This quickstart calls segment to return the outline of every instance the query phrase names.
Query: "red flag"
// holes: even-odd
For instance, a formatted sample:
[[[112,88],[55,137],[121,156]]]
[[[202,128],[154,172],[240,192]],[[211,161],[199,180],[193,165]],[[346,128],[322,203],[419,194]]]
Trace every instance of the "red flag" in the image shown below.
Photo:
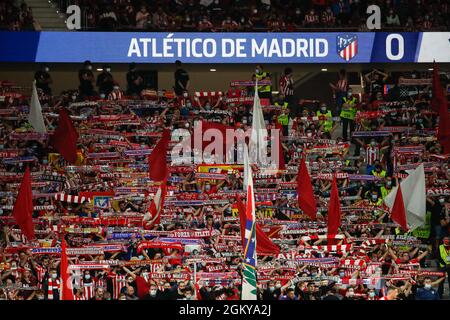
[[[77,146],[78,134],[74,126],[72,121],[65,108],[61,108],[59,112],[59,119],[58,126],[54,132],[50,139],[50,144],[61,154],[64,159],[70,163],[75,164],[77,157]]]
[[[278,158],[279,164],[278,169],[281,170],[285,170],[286,168],[283,151],[282,144],[283,131],[282,126],[280,123],[276,122],[276,129],[280,130],[279,131],[279,142],[278,153],[279,151]]]
[[[18,195],[15,202],[12,214],[13,215],[23,234],[30,240],[34,239],[34,226],[32,220],[33,206],[32,197],[31,180],[29,167],[27,166],[24,174],[22,182],[19,189]]]
[[[197,282],[195,284],[195,288],[196,300],[202,300],[202,296],[200,290],[199,284],[198,283],[198,279]]]
[[[60,272],[62,284],[62,291],[61,300],[74,300],[73,296],[73,292],[69,284],[71,280],[69,276],[68,263],[67,255],[66,250],[66,243],[64,239],[62,241],[62,248],[61,246],[62,252],[60,266]]]
[[[281,249],[271,241],[269,237],[265,234],[260,226],[256,222],[256,242],[257,246],[256,249],[258,254],[265,255],[278,255]],[[241,235],[242,245],[244,245],[245,228],[246,220],[246,208],[244,204],[239,196],[237,196],[237,204],[239,213],[240,221]]]
[[[299,166],[297,180],[297,184],[298,204],[300,209],[312,219],[316,219],[317,209],[316,201],[314,195],[313,189],[310,177],[305,162],[304,158],[303,156]]]
[[[438,112],[439,112],[441,102],[444,97],[439,75],[439,71],[437,66],[434,62],[433,68],[432,85],[432,100],[431,104],[433,111]]]
[[[437,136],[439,141],[443,148],[444,154],[450,154],[450,117],[448,111],[448,101],[446,95],[444,95],[439,76],[439,72],[438,68],[436,64],[434,64],[433,73],[433,83],[432,81],[433,88],[432,109],[439,113],[439,123]]]
[[[408,230],[406,217],[406,213],[404,205],[403,197],[400,184],[399,184],[397,192],[394,203],[392,208],[391,215],[392,220],[397,223],[401,226],[403,230],[407,231]]]
[[[167,153],[168,145],[170,141],[170,132],[168,129],[164,129],[162,137],[155,147],[152,152],[148,157],[149,167],[149,175],[151,180],[156,181],[160,181],[164,180],[167,176],[168,171],[167,164]]]
[[[331,193],[328,211],[328,236],[333,236],[337,234],[341,223],[341,209],[340,205],[339,196],[336,180],[336,176],[334,176],[332,184]]]
[[[442,145],[444,154],[450,154],[450,118],[448,110],[448,102],[446,98],[442,100],[441,101],[439,112],[439,124],[437,136],[439,140],[439,143]]]
[[[229,129],[233,129],[233,127],[222,124],[223,123],[211,122],[202,120],[201,123],[201,128],[202,136],[204,136],[206,131],[207,132],[210,128],[211,129],[219,130],[224,138],[222,146],[224,154],[228,149],[228,147],[227,143],[231,145],[233,141],[227,141],[226,136],[226,130]],[[203,150],[212,142],[205,140],[204,140],[201,146],[202,150]],[[195,147],[194,142],[193,140],[192,143],[192,147]]]
[[[165,197],[167,193],[167,181],[166,179],[161,183],[160,187],[157,192],[152,201],[148,212],[144,217],[144,221],[152,220],[151,224],[150,228],[151,227],[156,224],[159,224],[161,219],[161,213],[163,210],[164,205]]]

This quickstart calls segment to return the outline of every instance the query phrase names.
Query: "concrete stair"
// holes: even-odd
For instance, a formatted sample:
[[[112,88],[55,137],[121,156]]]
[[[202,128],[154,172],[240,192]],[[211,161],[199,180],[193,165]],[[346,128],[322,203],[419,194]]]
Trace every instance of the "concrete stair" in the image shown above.
[[[47,0],[25,0],[26,4],[32,9],[34,19],[36,20],[44,31],[62,31],[67,30],[65,22],[65,14],[61,18],[56,11],[59,10],[56,4],[52,4]]]

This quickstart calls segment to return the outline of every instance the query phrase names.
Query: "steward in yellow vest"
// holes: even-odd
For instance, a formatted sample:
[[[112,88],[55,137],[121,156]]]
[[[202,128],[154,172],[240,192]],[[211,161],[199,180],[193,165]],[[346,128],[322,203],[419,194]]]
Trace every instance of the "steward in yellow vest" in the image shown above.
[[[356,98],[352,96],[351,98],[345,97],[343,99],[343,108],[340,114],[340,117],[345,119],[354,120],[357,112],[356,106],[356,102],[357,102]]]
[[[263,69],[262,65],[257,65],[255,70],[255,74],[253,75],[255,82],[256,80],[259,82],[263,80],[271,80],[270,74],[267,72],[263,71]],[[258,92],[260,97],[263,98],[271,98],[271,94],[272,88],[271,90],[271,85],[258,85]]]
[[[326,106],[324,105],[322,105],[318,111],[317,110],[316,114],[319,118],[322,117],[322,118],[325,117],[323,120],[319,119],[319,125],[322,126],[323,124],[323,132],[329,132],[332,130],[333,126],[332,114],[330,110],[327,110]]]
[[[449,237],[445,237],[443,240],[443,245],[442,243],[439,247],[439,266],[442,268],[447,267],[445,268],[449,268],[450,266],[450,241]]]

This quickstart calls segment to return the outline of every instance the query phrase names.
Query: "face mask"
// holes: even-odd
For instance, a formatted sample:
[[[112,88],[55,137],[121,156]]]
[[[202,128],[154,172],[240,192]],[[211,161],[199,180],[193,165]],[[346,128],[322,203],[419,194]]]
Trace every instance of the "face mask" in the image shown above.
[[[341,278],[345,276],[345,273],[343,272],[339,272],[339,277],[341,277]]]
[[[119,90],[119,87],[118,86],[114,86],[113,89],[115,90]]]
[[[185,123],[185,128],[189,128],[189,123]]]
[[[2,143],[0,146],[0,149],[4,149],[4,145]]]
[[[388,181],[387,184],[388,187],[391,187],[392,186],[392,182],[390,181]]]
[[[88,65],[90,66],[87,66],[87,70],[92,70],[92,66]]]
[[[186,299],[190,300],[192,297],[191,295],[186,295]]]
[[[256,74],[259,74],[261,72],[259,71],[261,70],[257,69],[255,70]]]
[[[312,137],[312,133],[310,132],[308,132],[307,135],[307,137]]]
[[[206,110],[210,110],[211,109],[211,105],[207,104],[205,107]]]
[[[348,293],[349,297],[353,297],[354,296],[354,292],[350,292]]]
[[[281,284],[276,284],[275,287],[277,288],[281,288]]]
[[[151,296],[155,296],[157,292],[157,290],[150,290],[150,294]]]
[[[243,124],[247,124],[247,120],[242,120],[242,122]]]
[[[348,97],[350,97],[352,96],[352,92],[348,92],[347,96],[348,94]]]
[[[371,141],[371,145],[374,146],[376,145],[376,141]]]
[[[88,274],[89,275],[85,275],[85,279],[88,280],[92,277]]]
[[[425,289],[430,290],[432,286],[430,285],[432,284],[425,284],[424,287]]]
[[[209,185],[205,185],[205,190],[210,190],[211,188],[211,186]]]
[[[101,93],[103,94],[100,94],[100,98],[103,99],[105,99],[105,94]]]
[[[323,112],[323,114],[326,113],[326,108],[322,107],[320,110],[322,114]]]
[[[44,70],[45,72],[49,72],[51,70],[49,68],[45,68]]]
[[[144,260],[144,256],[143,255],[139,255],[138,257],[140,260]]]
[[[109,72],[112,70],[110,68],[106,68],[106,71]]]
[[[127,300],[126,297],[123,297],[118,300]]]
[[[439,203],[443,204],[445,201],[445,199],[444,198],[440,198],[439,201]]]
[[[375,297],[375,292],[369,292],[369,297],[371,297],[371,298]]]
[[[377,200],[378,196],[376,195],[372,195],[372,200],[375,201]]]
[[[275,288],[276,287],[271,286],[270,288],[269,286],[269,290],[272,292],[274,292]]]
[[[57,274],[53,274],[51,275],[52,279],[56,279],[57,278]]]

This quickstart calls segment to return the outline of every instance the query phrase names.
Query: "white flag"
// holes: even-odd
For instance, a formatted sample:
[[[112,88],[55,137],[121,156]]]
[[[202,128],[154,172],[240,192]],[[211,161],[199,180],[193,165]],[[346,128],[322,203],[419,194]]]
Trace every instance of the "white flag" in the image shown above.
[[[246,210],[245,214],[246,218],[244,241],[244,250],[243,255],[244,257],[242,275],[242,283],[241,300],[257,300],[257,277],[256,268],[257,264],[256,245],[256,226],[255,203],[252,176],[252,171],[248,160],[247,149],[245,149],[244,160],[244,173],[246,173],[245,182],[244,184],[247,186],[247,195]]]
[[[42,113],[41,105],[39,101],[36,87],[36,83],[34,80],[33,84],[33,88],[31,100],[29,116],[28,117],[28,121],[33,127],[35,131],[41,133],[45,133],[47,132],[44,121]]]
[[[425,175],[423,163],[421,164],[401,182],[401,186],[407,221],[408,229],[413,230],[425,224],[426,210],[426,196]],[[397,186],[387,195],[384,201],[391,211],[394,204],[398,188]]]
[[[261,105],[260,100],[258,93],[258,86],[256,80],[255,91],[252,119],[252,128],[249,146],[249,158],[251,164],[259,164],[257,165],[267,164],[267,142],[268,134],[267,130],[265,126],[264,118]]]

